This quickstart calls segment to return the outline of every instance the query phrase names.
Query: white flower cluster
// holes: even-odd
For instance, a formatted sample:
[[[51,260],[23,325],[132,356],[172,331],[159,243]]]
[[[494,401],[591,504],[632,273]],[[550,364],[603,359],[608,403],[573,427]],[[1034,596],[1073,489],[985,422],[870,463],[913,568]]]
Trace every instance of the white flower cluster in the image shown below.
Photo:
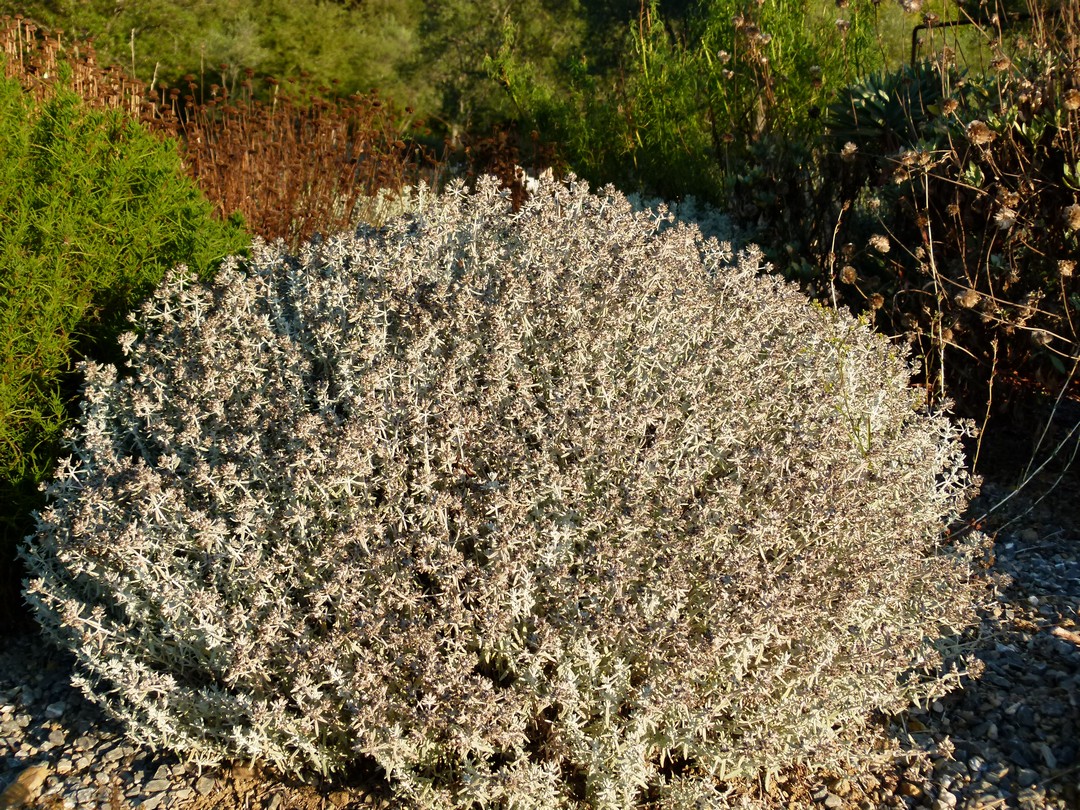
[[[414,212],[383,227],[327,239],[295,257],[258,243],[250,260],[231,260],[208,290],[176,271],[167,279],[124,342],[128,372],[88,364],[83,415],[24,556],[32,576],[25,593],[47,633],[78,656],[78,684],[137,737],[203,762],[255,757],[289,773],[337,772],[368,758],[382,767],[403,800],[420,807],[617,808],[721,804],[720,782],[802,762],[823,767],[856,757],[868,715],[941,694],[950,681],[933,670],[974,611],[967,550],[941,544],[942,529],[971,495],[956,426],[943,416],[920,414],[908,363],[861,322],[809,304],[793,287],[757,274],[761,260],[634,210],[622,195],[544,176],[517,213],[493,179],[438,195],[418,194]]]

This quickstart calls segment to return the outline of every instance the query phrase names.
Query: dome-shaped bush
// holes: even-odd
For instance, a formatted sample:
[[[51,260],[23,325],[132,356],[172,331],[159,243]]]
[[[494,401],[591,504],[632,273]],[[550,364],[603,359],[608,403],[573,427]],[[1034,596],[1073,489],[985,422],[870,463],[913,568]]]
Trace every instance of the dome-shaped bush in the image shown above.
[[[543,178],[517,213],[492,181],[417,200],[416,212],[385,228],[309,246],[298,260],[262,244],[249,262],[233,261],[207,290],[174,273],[138,319],[140,336],[125,339],[131,374],[88,365],[82,426],[24,555],[34,576],[26,592],[47,632],[77,655],[79,684],[141,738],[203,761],[255,756],[284,770],[340,771],[370,756],[402,795],[428,807],[630,807],[645,799],[676,806],[723,780],[800,762],[823,766],[845,761],[869,714],[945,691],[943,678],[918,676],[940,659],[941,639],[970,618],[973,592],[965,553],[940,548],[943,525],[971,494],[956,427],[942,416],[920,414],[908,363],[862,323],[809,304],[792,286],[755,274],[760,260],[633,210],[621,195]]]

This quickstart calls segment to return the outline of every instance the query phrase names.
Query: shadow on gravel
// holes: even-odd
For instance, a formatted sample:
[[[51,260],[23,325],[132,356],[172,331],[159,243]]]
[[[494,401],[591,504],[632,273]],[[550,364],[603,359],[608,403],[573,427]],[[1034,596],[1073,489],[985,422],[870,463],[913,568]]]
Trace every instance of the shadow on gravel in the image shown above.
[[[987,518],[983,529],[994,541],[985,574],[992,601],[980,615],[980,625],[963,639],[984,669],[980,677],[964,679],[960,688],[933,704],[928,711],[912,710],[897,718],[893,729],[905,750],[928,755],[906,772],[914,795],[897,797],[896,806],[946,808],[1080,808],[1080,520],[1080,476],[1074,468],[1059,477],[1061,465],[1039,476]],[[1012,493],[1023,472],[1015,467],[996,480],[986,473],[982,492],[967,511],[974,520]]]

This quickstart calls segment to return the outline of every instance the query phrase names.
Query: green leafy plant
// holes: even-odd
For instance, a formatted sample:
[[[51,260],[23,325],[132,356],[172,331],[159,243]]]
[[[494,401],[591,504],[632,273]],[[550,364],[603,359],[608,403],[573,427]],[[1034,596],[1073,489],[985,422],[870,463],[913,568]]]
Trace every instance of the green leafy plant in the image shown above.
[[[878,9],[870,0],[843,3],[840,9],[809,2],[767,4],[727,0],[697,6],[674,27],[661,2],[644,2],[623,30],[621,50],[614,66],[579,53],[565,60],[557,81],[546,80],[508,46],[490,64],[490,71],[502,82],[521,116],[547,139],[562,146],[567,164],[584,177],[671,199],[689,194],[715,203],[725,199],[725,178],[739,169],[754,146],[764,138],[804,140],[821,129],[817,115],[836,89],[881,63],[883,55],[877,31]]]
[[[82,356],[116,361],[115,336],[126,327],[126,314],[144,298],[173,263],[186,262],[205,278],[224,256],[242,249],[248,240],[239,226],[212,221],[209,206],[183,174],[175,144],[158,140],[122,111],[89,110],[72,92],[60,90],[46,100],[33,102],[14,79],[0,79],[0,260],[0,515],[0,573],[4,622],[17,615],[19,569],[15,564],[15,544],[32,528],[31,509],[42,501],[36,486],[49,476],[76,391],[70,368]]]
[[[419,189],[412,213],[387,225],[310,244],[296,257],[257,242],[250,260],[231,260],[207,288],[182,272],[171,273],[122,340],[130,374],[88,363],[82,419],[23,554],[32,576],[26,592],[46,633],[78,658],[76,683],[139,738],[204,762],[252,756],[289,772],[339,772],[366,760],[382,770],[401,798],[423,807],[681,807],[722,802],[718,784],[797,763],[826,767],[863,759],[867,717],[949,689],[941,658],[957,652],[953,633],[973,619],[969,547],[942,542],[942,529],[965,504],[973,482],[964,470],[960,424],[919,410],[908,362],[863,322],[809,303],[791,284],[760,274],[760,253],[738,254],[653,210],[637,212],[612,187],[592,195],[579,180],[533,179],[519,209],[494,178],[435,197]]]

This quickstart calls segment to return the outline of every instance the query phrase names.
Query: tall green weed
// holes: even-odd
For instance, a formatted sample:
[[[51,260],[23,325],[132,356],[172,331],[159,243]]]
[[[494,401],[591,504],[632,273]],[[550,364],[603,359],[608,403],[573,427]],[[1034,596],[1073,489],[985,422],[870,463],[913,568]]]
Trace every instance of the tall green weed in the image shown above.
[[[623,186],[670,198],[690,194],[717,202],[725,197],[725,177],[744,160],[755,143],[763,137],[794,135],[801,138],[820,129],[817,114],[837,88],[883,63],[885,52],[878,35],[878,7],[870,0],[844,1],[839,8],[805,0],[789,3],[761,3],[726,0],[704,4],[674,27],[656,1],[644,3],[626,30],[617,64],[611,67],[590,63],[587,51],[565,62],[557,82],[544,82],[529,63],[516,57],[511,40],[487,66],[507,90],[519,114],[549,140],[563,145],[567,162],[577,172],[595,182],[615,181]]]
[[[74,361],[86,356],[108,361],[118,356],[114,338],[126,326],[126,315],[153,290],[166,270],[182,262],[207,278],[220,258],[246,248],[247,238],[238,223],[213,221],[210,206],[184,174],[174,143],[155,138],[121,110],[89,110],[75,94],[61,89],[44,101],[35,101],[14,79],[0,79],[0,246],[0,505],[0,625],[17,620],[18,577],[13,546],[32,527],[28,512],[39,503],[38,484],[50,474],[61,435],[74,409],[76,390],[71,371]]]

